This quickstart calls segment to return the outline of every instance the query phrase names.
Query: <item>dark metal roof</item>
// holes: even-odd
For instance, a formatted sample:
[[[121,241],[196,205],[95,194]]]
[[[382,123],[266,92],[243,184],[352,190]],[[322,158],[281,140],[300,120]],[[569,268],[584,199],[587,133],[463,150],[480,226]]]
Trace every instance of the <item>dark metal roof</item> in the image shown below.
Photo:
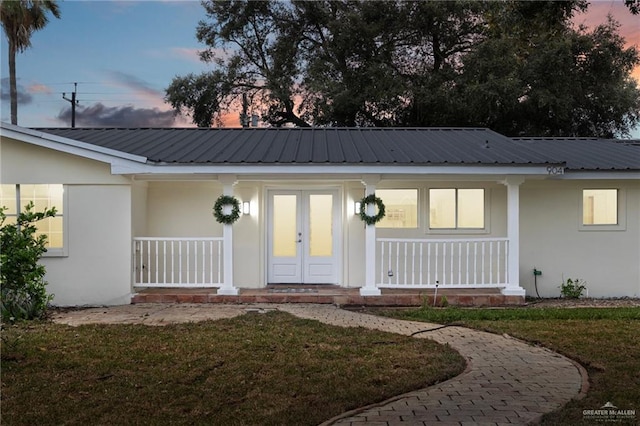
[[[400,164],[426,165],[431,164],[489,164],[493,165],[562,164],[564,159],[521,145],[515,145],[511,139],[487,129],[477,128],[263,128],[241,129],[168,128],[158,129],[147,128],[133,129],[105,128],[42,128],[37,130],[66,138],[145,157],[150,161],[158,163],[203,164]]]
[[[182,128],[43,128],[35,130],[147,158],[149,162],[175,164],[374,164],[441,165],[450,164],[523,165],[565,164],[569,170],[640,170],[640,146],[631,143],[593,138],[509,138],[485,128],[239,128],[232,129]]]
[[[566,168],[573,170],[640,170],[640,147],[635,140],[613,140],[593,138],[513,138],[515,144],[540,152],[544,152],[554,157],[562,158],[566,164]]]

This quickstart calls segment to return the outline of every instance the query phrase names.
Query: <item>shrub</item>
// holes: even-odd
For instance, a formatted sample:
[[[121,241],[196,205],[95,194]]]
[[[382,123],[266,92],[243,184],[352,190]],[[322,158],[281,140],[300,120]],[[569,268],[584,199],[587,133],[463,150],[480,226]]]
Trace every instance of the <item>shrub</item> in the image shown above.
[[[31,201],[18,216],[15,224],[5,224],[7,218],[4,212],[5,208],[0,208],[0,308],[2,319],[12,321],[23,319],[33,319],[45,316],[48,302],[54,297],[46,292],[46,283],[44,277],[46,271],[44,266],[37,264],[41,257],[47,250],[45,246],[47,237],[42,235],[36,237],[36,222],[48,217],[54,217],[56,213],[55,207],[41,212],[33,212],[34,205]]]
[[[560,289],[562,297],[572,299],[577,299],[581,297],[583,293],[586,288],[586,281],[578,279],[572,280],[570,278],[560,284]]]

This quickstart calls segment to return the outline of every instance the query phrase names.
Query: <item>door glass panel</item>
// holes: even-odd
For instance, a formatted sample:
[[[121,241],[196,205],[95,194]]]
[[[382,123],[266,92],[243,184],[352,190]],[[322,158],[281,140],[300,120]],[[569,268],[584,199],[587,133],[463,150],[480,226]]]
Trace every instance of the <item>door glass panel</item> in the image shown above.
[[[332,230],[333,220],[333,195],[329,194],[310,194],[309,199],[309,256],[332,256],[333,240],[333,234]]]
[[[297,223],[297,195],[274,195],[273,200],[273,255],[281,257],[295,257],[297,253],[298,228]]]

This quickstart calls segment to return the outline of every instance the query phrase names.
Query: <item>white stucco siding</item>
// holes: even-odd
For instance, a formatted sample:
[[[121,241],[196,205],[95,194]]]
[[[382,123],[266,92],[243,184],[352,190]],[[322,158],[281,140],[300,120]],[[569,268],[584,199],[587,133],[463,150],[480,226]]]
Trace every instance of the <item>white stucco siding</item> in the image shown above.
[[[344,286],[347,287],[361,287],[365,281],[365,227],[358,215],[353,213],[354,205],[355,202],[361,200],[364,195],[364,188],[362,184],[358,182],[350,182],[346,184],[345,197],[346,208],[344,209],[346,214],[344,238],[345,238],[344,245]]]
[[[521,187],[520,280],[528,295],[536,296],[533,272],[534,267],[542,271],[542,275],[537,277],[538,293],[543,297],[559,297],[560,291],[559,286],[563,278],[582,279],[587,281],[588,293],[590,297],[640,297],[640,184],[636,181],[600,181],[576,180],[570,181],[525,182]],[[587,231],[581,225],[581,204],[582,190],[590,188],[618,188],[623,199],[618,201],[623,210],[619,212],[622,226],[615,230],[596,230],[597,226]]]
[[[50,149],[36,146],[6,138],[2,138],[0,145],[0,181],[4,184],[41,184],[45,183],[58,184],[130,184],[129,177],[112,175],[109,164],[89,159],[82,158]]]
[[[137,236],[158,237],[222,237],[222,225],[218,224],[213,215],[213,206],[217,198],[222,192],[222,186],[214,181],[195,181],[157,182],[153,181],[148,183],[147,191],[146,234]]]
[[[263,187],[260,182],[239,182],[234,188],[234,195],[241,202],[250,201],[251,211],[249,215],[241,214],[240,218],[233,226],[234,247],[233,251],[234,261],[234,281],[236,286],[242,288],[262,288],[266,280],[265,274],[266,266],[266,257],[265,253],[266,235],[263,229],[266,206],[262,201]]]
[[[43,257],[42,262],[47,270],[48,291],[56,295],[52,303],[59,306],[82,305],[114,305],[130,303],[131,291],[131,201],[130,185],[66,185],[68,201],[65,212],[68,216],[67,240],[65,244],[68,252],[67,257]]]
[[[143,181],[133,181],[131,186],[132,196],[132,236],[138,237],[141,236],[147,236],[147,201],[148,183]]]

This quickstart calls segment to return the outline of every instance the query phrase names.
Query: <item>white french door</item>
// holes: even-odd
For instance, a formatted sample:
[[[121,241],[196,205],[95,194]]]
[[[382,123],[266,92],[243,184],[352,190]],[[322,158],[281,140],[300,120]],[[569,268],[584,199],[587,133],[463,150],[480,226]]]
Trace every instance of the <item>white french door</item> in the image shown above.
[[[268,283],[322,284],[338,284],[338,262],[340,218],[338,190],[270,190],[268,194]]]

